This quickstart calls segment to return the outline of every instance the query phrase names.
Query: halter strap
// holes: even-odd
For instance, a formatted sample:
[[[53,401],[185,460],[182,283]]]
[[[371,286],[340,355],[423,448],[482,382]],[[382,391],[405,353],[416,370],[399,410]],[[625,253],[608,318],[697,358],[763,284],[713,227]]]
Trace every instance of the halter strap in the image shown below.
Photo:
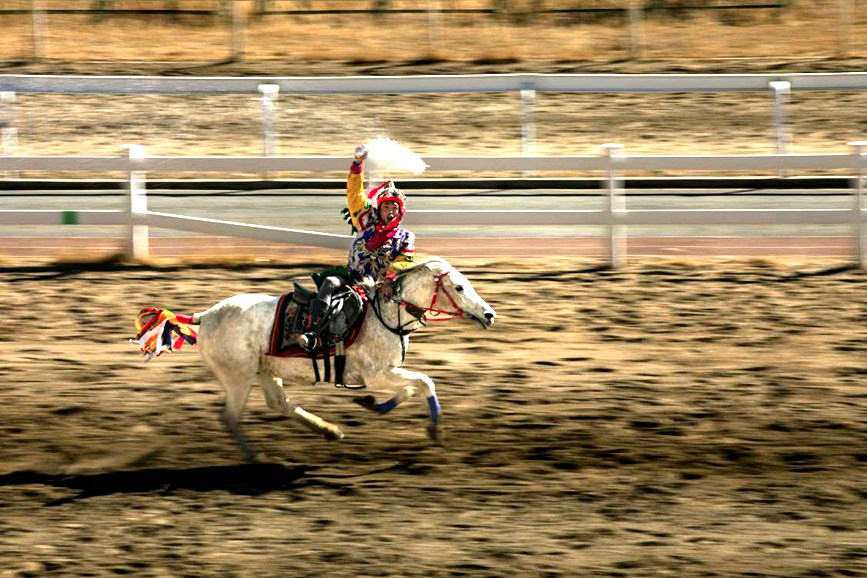
[[[432,314],[432,317],[426,317],[423,313],[421,318],[427,321],[443,321],[455,318],[462,318],[465,312],[458,306],[455,300],[452,296],[445,288],[443,284],[443,280],[450,272],[446,272],[433,275],[436,285],[429,307],[423,307],[402,299],[398,301],[399,304]],[[437,308],[436,305],[441,293],[447,297],[454,311]]]
[[[386,329],[400,338],[401,346],[401,364],[405,359],[406,349],[403,338],[418,329],[420,325],[424,325],[428,321],[442,321],[454,318],[460,318],[464,316],[464,311],[459,307],[454,299],[443,286],[443,279],[448,275],[448,271],[440,274],[434,274],[435,288],[430,305],[426,307],[419,306],[403,299],[392,300],[398,307],[398,319],[397,326],[391,327],[382,316],[380,296],[377,294],[373,301],[372,306],[378,319]],[[448,311],[435,307],[441,293],[443,293],[448,299],[455,311]],[[413,318],[405,323],[401,323],[401,305],[409,310],[424,312],[419,315],[410,314]],[[432,317],[428,318],[424,313],[431,313]],[[412,323],[418,323],[414,327],[408,328]]]

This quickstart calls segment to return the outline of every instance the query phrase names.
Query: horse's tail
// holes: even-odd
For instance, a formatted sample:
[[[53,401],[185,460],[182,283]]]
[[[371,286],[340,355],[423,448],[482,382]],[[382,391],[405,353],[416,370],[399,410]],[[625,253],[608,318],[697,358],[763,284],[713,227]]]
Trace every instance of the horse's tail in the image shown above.
[[[190,326],[197,324],[199,314],[189,315],[177,314],[169,310],[152,307],[144,307],[138,314],[135,321],[136,337],[130,341],[137,344],[148,360],[167,352],[180,350],[184,342],[194,346],[198,338],[197,332]]]

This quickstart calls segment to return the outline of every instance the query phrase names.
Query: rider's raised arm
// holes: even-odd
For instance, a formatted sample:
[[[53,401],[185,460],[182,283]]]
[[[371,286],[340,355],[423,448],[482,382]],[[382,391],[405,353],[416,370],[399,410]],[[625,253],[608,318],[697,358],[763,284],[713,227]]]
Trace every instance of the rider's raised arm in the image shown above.
[[[363,146],[359,146],[355,151],[354,159],[349,171],[347,179],[347,204],[352,221],[352,223],[356,230],[362,230],[366,224],[368,214],[371,209],[371,204],[364,190],[363,174],[364,170],[364,161],[367,156],[367,149]]]

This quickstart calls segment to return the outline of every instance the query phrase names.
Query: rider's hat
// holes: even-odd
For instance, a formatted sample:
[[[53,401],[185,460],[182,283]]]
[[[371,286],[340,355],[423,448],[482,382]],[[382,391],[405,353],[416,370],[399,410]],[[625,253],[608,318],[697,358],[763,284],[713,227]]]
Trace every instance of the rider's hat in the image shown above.
[[[406,210],[406,195],[394,185],[393,181],[389,180],[378,187],[375,193],[375,204],[378,210],[384,202],[390,201],[398,203],[399,208],[400,218],[404,217]]]

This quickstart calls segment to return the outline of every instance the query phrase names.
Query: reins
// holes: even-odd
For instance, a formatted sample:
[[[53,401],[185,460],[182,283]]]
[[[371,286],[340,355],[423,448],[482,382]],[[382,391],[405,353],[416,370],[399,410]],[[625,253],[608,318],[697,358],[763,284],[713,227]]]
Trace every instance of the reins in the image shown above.
[[[443,281],[449,272],[434,274],[435,288],[429,307],[423,307],[399,298],[390,300],[398,305],[398,321],[395,327],[390,326],[384,319],[382,315],[380,298],[378,294],[371,304],[378,319],[387,330],[400,337],[401,347],[401,364],[405,360],[406,346],[403,338],[417,330],[421,325],[425,325],[427,321],[443,321],[464,316],[464,311],[459,307],[454,299],[443,286]],[[441,293],[447,297],[454,311],[436,308],[437,302]],[[404,306],[413,318],[405,323],[401,321],[401,306]],[[413,327],[409,327],[413,324],[417,324]],[[431,317],[426,316],[431,313]]]
[[[401,366],[405,360],[406,350],[406,342],[404,338],[419,328],[417,326],[407,329],[410,324],[418,322],[424,325],[423,318],[413,318],[405,323],[401,323],[401,311],[398,305],[398,325],[395,327],[390,326],[383,317],[381,309],[381,299],[378,293],[372,302],[372,307],[377,318],[384,327],[390,332],[398,336],[401,347]]]
[[[423,317],[429,321],[443,321],[455,318],[463,318],[464,312],[457,304],[454,299],[445,289],[443,285],[443,279],[449,274],[446,272],[433,276],[436,283],[436,287],[429,307],[424,308],[408,302],[401,300],[400,303],[413,308],[433,314],[431,318]],[[443,309],[439,309],[435,307],[441,291],[448,299],[455,311],[450,312]],[[441,315],[447,315],[447,317],[437,317]]]

